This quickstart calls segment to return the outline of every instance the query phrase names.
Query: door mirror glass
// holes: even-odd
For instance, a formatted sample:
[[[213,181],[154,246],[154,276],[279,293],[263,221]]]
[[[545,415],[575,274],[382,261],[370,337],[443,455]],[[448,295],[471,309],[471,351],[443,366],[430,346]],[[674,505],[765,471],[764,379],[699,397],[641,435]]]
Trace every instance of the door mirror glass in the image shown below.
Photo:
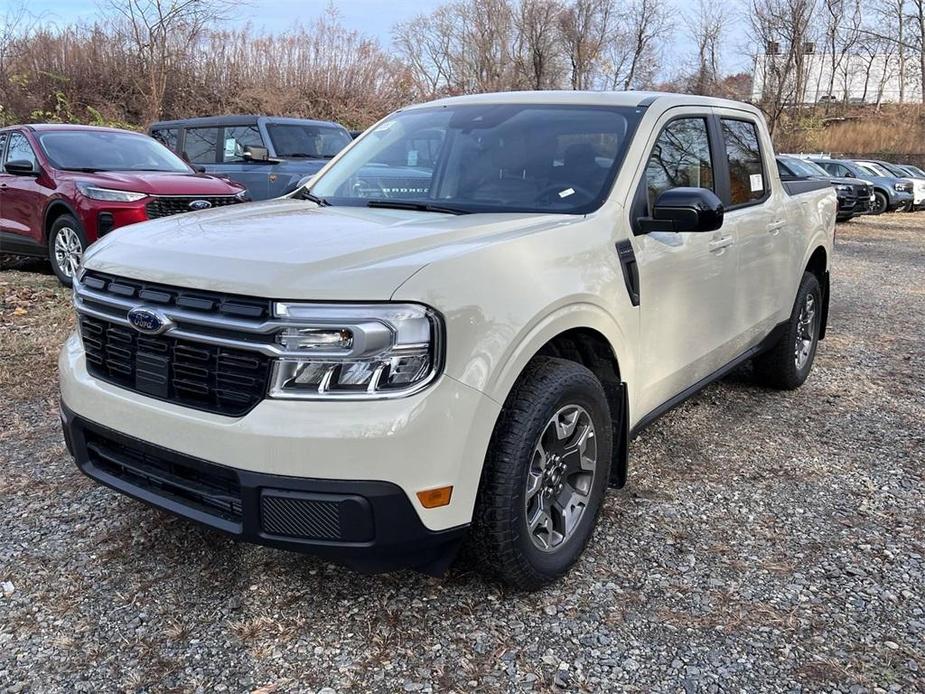
[[[13,175],[28,176],[37,176],[39,173],[37,166],[33,162],[26,160],[14,160],[6,162],[4,166],[6,172]]]
[[[243,158],[248,161],[257,161],[264,162],[269,160],[269,153],[266,147],[251,145],[244,146],[243,154]]]
[[[640,227],[643,233],[654,231],[687,232],[704,232],[717,230],[722,226],[724,217],[724,205],[716,194],[704,188],[688,187],[679,187],[664,191],[656,199],[651,217],[639,219]]]

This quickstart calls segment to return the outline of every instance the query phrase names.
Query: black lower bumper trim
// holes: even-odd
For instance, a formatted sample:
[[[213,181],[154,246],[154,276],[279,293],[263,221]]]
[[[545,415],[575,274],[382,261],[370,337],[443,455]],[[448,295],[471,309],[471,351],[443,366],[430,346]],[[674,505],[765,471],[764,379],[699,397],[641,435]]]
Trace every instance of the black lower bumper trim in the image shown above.
[[[390,482],[317,479],[255,473],[201,460],[130,437],[79,417],[62,404],[61,411],[65,441],[80,470],[92,479],[143,502],[223,532],[243,541],[321,556],[366,573],[408,567],[433,575],[441,575],[453,561],[465,534],[465,526],[437,532],[426,529],[403,489]]]

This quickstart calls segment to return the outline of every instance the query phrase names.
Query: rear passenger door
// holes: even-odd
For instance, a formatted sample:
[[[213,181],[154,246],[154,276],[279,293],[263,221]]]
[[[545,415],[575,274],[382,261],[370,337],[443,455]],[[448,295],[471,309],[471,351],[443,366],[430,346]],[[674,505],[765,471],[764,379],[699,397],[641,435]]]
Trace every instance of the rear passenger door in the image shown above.
[[[734,350],[738,355],[764,338],[781,318],[782,297],[791,281],[791,245],[797,232],[787,212],[788,197],[778,182],[771,143],[763,139],[764,132],[753,114],[729,109],[716,109],[722,142],[720,164],[721,197],[727,206],[724,227],[735,236],[738,249],[736,279],[731,289],[735,294],[734,317],[737,335]]]
[[[636,195],[629,214],[636,233],[631,240],[639,269],[641,354],[637,375],[639,384],[637,402],[641,412],[648,413],[712,374],[735,356],[736,321],[734,317],[737,250],[732,230],[725,225],[715,232],[641,232],[635,220],[650,214],[652,203],[662,191],[678,187],[701,187],[719,193],[716,176],[719,140],[708,109],[671,109],[658,124],[648,146],[648,158],[637,182]]]

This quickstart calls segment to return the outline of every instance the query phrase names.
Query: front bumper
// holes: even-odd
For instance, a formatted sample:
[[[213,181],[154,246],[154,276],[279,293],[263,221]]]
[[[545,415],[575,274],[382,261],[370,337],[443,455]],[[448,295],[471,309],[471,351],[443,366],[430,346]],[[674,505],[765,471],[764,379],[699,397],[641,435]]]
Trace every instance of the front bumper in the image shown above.
[[[75,334],[66,342],[59,359],[62,404],[77,463],[91,477],[142,500],[250,541],[329,556],[361,569],[405,565],[424,567],[435,563],[427,546],[451,544],[470,522],[486,450],[500,407],[486,396],[445,375],[424,392],[402,399],[347,402],[264,400],[243,417],[227,417],[165,403],[98,380],[88,374],[80,338]],[[149,447],[159,460],[177,460],[190,469],[206,468],[240,489],[240,520],[230,522],[176,497],[123,480],[119,484],[98,472],[106,466],[94,463],[84,442],[86,430],[144,453]],[[263,492],[266,488],[294,494],[332,494],[356,498],[348,508],[369,508],[367,522],[372,531],[332,538],[285,536],[265,530]],[[454,486],[450,505],[426,510],[415,492],[449,485]],[[393,536],[391,527],[400,521],[401,532]]]
[[[385,482],[334,480],[289,477],[237,470],[191,457],[132,438],[85,420],[62,405],[61,414],[66,444],[81,471],[102,484],[158,508],[218,530],[248,542],[323,556],[368,573],[407,566],[439,576],[451,563],[464,536],[465,526],[435,532],[425,528],[405,493],[398,486]]]

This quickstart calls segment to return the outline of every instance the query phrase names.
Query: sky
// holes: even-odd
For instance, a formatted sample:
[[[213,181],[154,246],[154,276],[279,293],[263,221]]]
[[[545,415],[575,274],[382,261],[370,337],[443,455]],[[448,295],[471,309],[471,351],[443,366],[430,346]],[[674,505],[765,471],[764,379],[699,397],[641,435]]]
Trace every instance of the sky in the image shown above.
[[[413,0],[341,0],[333,2],[344,25],[377,38],[386,49],[391,45],[391,29],[396,23],[433,10],[439,4],[439,0],[424,2]],[[327,9],[332,0],[242,0],[231,21],[235,24],[250,24],[261,33],[274,33],[284,31],[297,22],[308,24]],[[90,19],[99,11],[100,3],[94,0],[27,0],[25,4],[31,14],[39,16],[43,22],[66,24],[76,21]],[[728,28],[727,63],[723,67],[728,70],[743,69],[746,64],[735,54],[743,39],[741,26],[734,22]],[[692,51],[691,39],[682,31],[678,31],[673,45],[686,54]],[[675,0],[674,4],[683,12],[695,12],[697,0]],[[23,5],[23,0],[0,0],[0,18],[11,7]]]

